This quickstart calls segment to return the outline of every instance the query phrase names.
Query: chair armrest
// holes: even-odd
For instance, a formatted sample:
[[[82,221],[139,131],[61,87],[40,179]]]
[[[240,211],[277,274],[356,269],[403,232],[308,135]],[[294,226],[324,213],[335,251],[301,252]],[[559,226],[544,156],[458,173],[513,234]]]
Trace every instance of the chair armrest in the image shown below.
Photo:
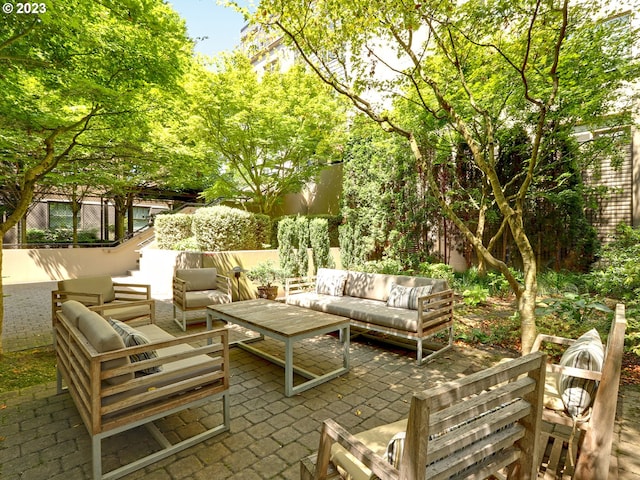
[[[328,470],[331,452],[332,443],[338,443],[374,473],[378,478],[393,479],[397,479],[400,472],[385,460],[376,454],[354,436],[336,422],[331,419],[327,419],[323,423],[314,478],[324,478]]]
[[[553,343],[559,345],[572,345],[575,341],[574,339],[544,334],[538,334],[534,342],[532,347],[532,351],[538,351],[541,347],[543,343]]]
[[[104,317],[108,315],[110,310],[124,309],[130,307],[148,306],[149,313],[148,314],[150,323],[155,324],[155,300],[151,299],[145,300],[129,301],[125,303],[113,303],[90,306],[88,310],[94,311]],[[140,318],[136,317],[136,321]]]
[[[123,300],[136,299],[134,300],[142,299],[151,300],[151,286],[148,284],[141,284],[118,282],[113,282],[116,299]]]
[[[181,278],[175,277],[173,279],[173,286],[174,298],[176,293],[176,292],[180,293],[181,298],[183,298],[186,292],[187,282]]]
[[[86,305],[101,305],[104,303],[102,294],[96,293],[78,292],[59,290],[53,290],[51,296],[51,305],[52,321],[55,321],[55,314],[61,307],[61,305],[71,297],[71,299],[76,300]]]
[[[285,298],[291,294],[300,293],[310,291],[314,289],[316,281],[316,276],[309,277],[294,277],[285,279]]]
[[[232,293],[231,288],[231,279],[228,277],[220,274],[216,274],[216,289],[224,293],[231,298]]]
[[[419,297],[417,300],[418,308],[417,312],[418,332],[426,331],[431,327],[440,325],[443,323],[453,323],[454,297],[454,291],[450,289]]]

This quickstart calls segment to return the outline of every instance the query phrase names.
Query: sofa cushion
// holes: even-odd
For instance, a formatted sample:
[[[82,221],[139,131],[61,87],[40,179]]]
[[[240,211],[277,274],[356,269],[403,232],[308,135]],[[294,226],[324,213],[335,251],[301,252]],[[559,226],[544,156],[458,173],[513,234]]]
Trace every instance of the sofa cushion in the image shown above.
[[[417,310],[418,308],[418,298],[428,295],[432,292],[433,285],[428,285],[420,287],[405,287],[392,282],[390,292],[387,301],[387,306]]]
[[[125,348],[124,341],[111,325],[105,319],[95,312],[89,310],[78,317],[78,328],[98,354]],[[130,358],[126,357],[119,358],[105,362],[104,365],[107,369],[123,367],[130,364]],[[113,385],[120,384],[134,378],[133,372],[106,379],[106,382]]]
[[[123,322],[111,318],[108,320],[110,324],[122,338],[126,347],[145,345],[149,344],[151,342],[141,332]],[[129,357],[132,363],[153,359],[158,357],[156,350],[150,350],[141,353],[130,355]],[[161,366],[154,366],[137,371],[144,375],[152,374],[161,371]]]
[[[231,301],[230,296],[218,290],[204,290],[202,291],[190,291],[185,293],[184,304],[185,308],[194,308],[205,307],[209,305],[217,304],[230,303]]]
[[[388,327],[409,332],[417,333],[417,311],[402,308],[388,307],[385,302],[374,300],[344,296],[340,297],[318,294],[314,292],[289,295],[286,300],[287,304],[295,305],[315,310],[342,316],[384,327]]]
[[[115,298],[115,291],[111,277],[107,276],[95,276],[93,277],[84,277],[73,279],[62,280],[58,282],[58,289],[62,291],[96,294],[102,294],[104,303],[112,302]],[[88,302],[84,297],[78,296],[75,298],[69,295],[68,299],[77,300],[85,304],[90,304],[93,302]]]
[[[445,279],[438,279],[400,275],[390,275],[348,271],[344,294],[348,296],[378,300],[386,302],[389,296],[391,289],[392,283],[406,287],[416,287],[432,285],[432,293],[440,292],[449,288]]]
[[[217,269],[212,267],[207,268],[183,269],[177,269],[175,275],[186,282],[186,291],[211,290],[215,290],[217,287]]]
[[[61,309],[64,316],[77,328],[78,326],[78,319],[80,315],[88,311],[87,307],[81,303],[75,300],[70,300],[64,302]]]
[[[324,295],[343,296],[345,285],[347,278],[347,272],[342,270],[320,268],[317,273],[316,282],[316,293]]]
[[[604,361],[604,347],[596,329],[592,329],[581,336],[565,351],[560,360],[560,365],[601,372]],[[558,390],[562,397],[563,402],[567,411],[571,417],[576,418],[583,414],[590,406],[597,388],[597,381],[589,380],[561,374],[559,378]]]

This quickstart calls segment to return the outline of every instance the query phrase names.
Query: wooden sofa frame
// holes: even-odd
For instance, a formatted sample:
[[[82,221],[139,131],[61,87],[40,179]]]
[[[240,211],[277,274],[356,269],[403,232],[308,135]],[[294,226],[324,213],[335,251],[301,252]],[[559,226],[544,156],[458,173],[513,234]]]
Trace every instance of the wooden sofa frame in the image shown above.
[[[143,319],[148,318],[155,324],[155,304],[151,296],[151,286],[147,284],[112,282],[115,294],[115,299],[113,302],[105,303],[103,294],[86,292],[87,291],[71,291],[55,289],[52,293],[51,307],[52,315],[52,321],[55,321],[56,313],[64,302],[71,299],[76,300],[86,305],[94,306],[111,305],[117,305],[117,308],[126,308],[127,306],[136,307],[144,305],[148,305],[148,310],[145,308],[145,314],[135,319]]]
[[[206,306],[189,307],[185,305],[185,299],[187,295],[187,282],[184,280],[174,275],[173,280],[173,318],[177,325],[184,331],[186,331],[187,325],[186,312],[191,311],[206,310]],[[216,290],[228,296],[230,303],[232,298],[232,290],[231,281],[229,277],[217,273],[216,278]],[[176,308],[181,311],[181,319],[178,319]]]
[[[412,346],[415,341],[416,355],[416,360],[419,365],[431,360],[433,356],[444,352],[453,347],[454,292],[451,288],[443,291],[434,293],[424,296],[418,297],[417,302],[418,306],[417,313],[417,332],[412,332],[395,328],[377,325],[372,323],[350,318],[352,336],[365,335],[369,332],[373,332],[384,335],[384,341],[393,344],[406,348]],[[310,290],[315,287],[316,276],[304,278],[287,278],[285,285],[285,296]],[[443,346],[437,346],[428,355],[424,354],[426,340],[442,331],[447,331],[447,343]],[[408,340],[411,344],[401,341],[393,341],[394,338]]]
[[[583,422],[578,422],[574,432],[574,422],[567,414],[544,408],[542,429],[543,443],[538,463],[541,471],[540,477],[545,479],[566,478],[597,480],[617,477],[615,470],[610,473],[610,467],[616,468],[611,462],[611,454],[624,344],[625,333],[627,324],[624,305],[618,303],[608,336],[602,373],[549,363],[547,371],[568,374],[576,377],[600,381],[594,398],[590,416]],[[548,343],[565,346],[573,344],[576,340],[563,337],[539,334],[534,343],[532,350],[537,351]]]
[[[506,468],[510,478],[535,478],[537,467],[534,460],[538,456],[545,372],[546,356],[539,351],[421,392],[416,393],[412,396],[407,425],[406,438],[399,465],[397,469],[334,421],[326,420],[323,424],[318,453],[301,460],[301,480],[341,478],[338,469],[330,462],[332,445],[337,442],[378,477],[383,479],[422,480],[426,478],[446,478],[464,471],[464,478],[485,478]]]
[[[91,437],[93,479],[116,479],[230,429],[229,392],[229,350],[228,331],[224,329],[212,330],[102,353],[98,353],[60,309],[55,316],[53,327],[57,367],[57,393],[69,392]],[[222,423],[172,445],[152,422],[175,413],[207,403],[213,400],[222,400]],[[102,439],[144,425],[162,449],[103,474],[102,465]],[[169,372],[161,371],[152,375],[137,377],[115,385],[107,384],[106,379],[138,371],[142,365],[146,368],[194,358],[203,355],[211,356],[211,364],[207,361],[204,374],[202,366],[184,365]],[[168,355],[115,368],[110,365],[115,360],[152,350],[185,345]],[[108,315],[108,310],[119,305],[102,305],[88,308]],[[116,395],[115,400],[103,402],[109,395]]]

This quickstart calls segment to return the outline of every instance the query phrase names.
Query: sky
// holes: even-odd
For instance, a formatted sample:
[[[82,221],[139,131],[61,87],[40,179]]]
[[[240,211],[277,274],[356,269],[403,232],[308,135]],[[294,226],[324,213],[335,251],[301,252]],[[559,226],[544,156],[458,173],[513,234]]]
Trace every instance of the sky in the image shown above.
[[[215,0],[168,0],[167,2],[185,19],[189,36],[196,41],[195,52],[212,56],[222,51],[230,51],[240,44],[240,32],[245,23],[242,15],[231,8],[218,5]],[[249,1],[238,1],[242,5],[247,5]]]

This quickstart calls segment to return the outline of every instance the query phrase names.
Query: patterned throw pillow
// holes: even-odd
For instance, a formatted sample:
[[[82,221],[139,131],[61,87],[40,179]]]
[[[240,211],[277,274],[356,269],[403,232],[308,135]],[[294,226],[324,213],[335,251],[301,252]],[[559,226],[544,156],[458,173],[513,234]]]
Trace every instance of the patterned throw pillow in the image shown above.
[[[597,330],[593,329],[581,336],[565,351],[560,361],[560,365],[601,372],[604,361],[604,348]],[[576,418],[583,414],[591,405],[597,386],[597,381],[589,380],[568,375],[559,375],[558,389],[567,412],[572,418]]]
[[[347,278],[347,273],[345,272],[319,269],[316,279],[316,293],[321,294],[335,296],[344,296],[344,289]]]
[[[387,449],[385,453],[385,457],[388,463],[394,467],[394,468],[399,469],[400,461],[402,457],[404,445],[406,437],[406,431],[403,431],[396,434],[392,437],[387,446]]]
[[[392,282],[389,296],[387,302],[387,306],[418,310],[418,298],[431,294],[433,286],[432,285],[417,287],[405,287]]]
[[[109,322],[111,325],[122,338],[126,347],[130,347],[148,344],[151,342],[142,333],[123,322],[110,318]],[[158,357],[157,352],[152,350],[129,356],[132,363],[133,363]],[[162,371],[161,366],[155,366],[138,371],[142,374],[146,375]]]

